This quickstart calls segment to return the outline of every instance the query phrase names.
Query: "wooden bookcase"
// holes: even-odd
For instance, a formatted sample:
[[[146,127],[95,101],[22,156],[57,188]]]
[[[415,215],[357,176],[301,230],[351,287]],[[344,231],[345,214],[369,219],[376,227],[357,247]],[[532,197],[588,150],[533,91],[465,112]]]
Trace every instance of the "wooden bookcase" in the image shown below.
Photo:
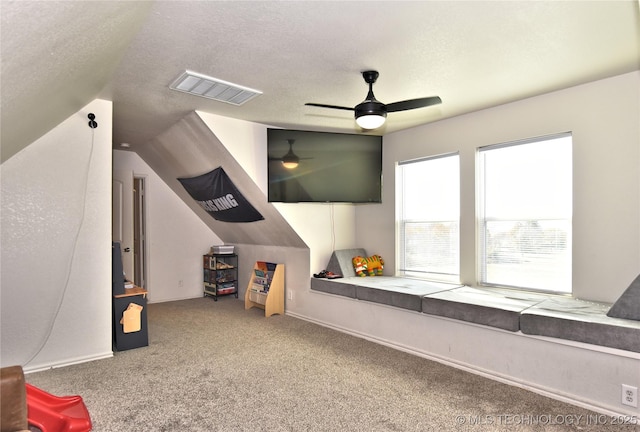
[[[264,309],[266,317],[276,314],[284,315],[284,290],[285,268],[284,264],[278,264],[260,261],[255,263],[245,295],[245,310],[254,307]]]

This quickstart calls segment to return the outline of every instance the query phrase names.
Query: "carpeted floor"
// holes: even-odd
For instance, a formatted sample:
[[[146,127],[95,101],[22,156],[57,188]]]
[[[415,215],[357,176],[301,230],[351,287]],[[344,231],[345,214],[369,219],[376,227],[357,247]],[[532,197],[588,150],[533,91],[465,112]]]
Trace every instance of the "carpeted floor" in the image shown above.
[[[88,408],[96,431],[446,431],[452,430],[483,431],[640,430],[638,425],[612,425],[615,419],[462,371],[291,317],[275,315],[266,319],[260,309],[244,310],[244,304],[231,296],[216,301],[206,298],[148,305],[150,346],[116,353],[113,358],[30,374],[26,377],[28,382],[56,395],[81,394]]]

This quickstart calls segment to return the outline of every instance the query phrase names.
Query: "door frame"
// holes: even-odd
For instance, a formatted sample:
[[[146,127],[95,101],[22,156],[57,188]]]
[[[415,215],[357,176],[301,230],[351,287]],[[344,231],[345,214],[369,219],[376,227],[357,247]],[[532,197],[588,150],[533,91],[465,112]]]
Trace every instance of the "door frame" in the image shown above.
[[[137,285],[148,290],[148,245],[147,222],[147,178],[143,175],[134,174],[133,183],[133,192],[134,200],[133,207],[134,211],[133,215],[134,249],[134,275]]]

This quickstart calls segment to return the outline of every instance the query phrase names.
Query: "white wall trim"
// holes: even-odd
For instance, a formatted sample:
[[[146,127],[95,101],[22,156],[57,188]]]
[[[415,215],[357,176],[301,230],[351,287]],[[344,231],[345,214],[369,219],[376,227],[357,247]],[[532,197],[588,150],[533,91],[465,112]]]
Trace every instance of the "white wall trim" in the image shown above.
[[[153,301],[148,301],[148,304],[155,304],[171,302],[189,300],[201,298],[204,296],[204,289],[202,295],[183,297],[184,296],[169,298],[163,298],[159,300]]]
[[[63,367],[104,359],[113,357],[114,355],[113,351],[109,351],[104,353],[90,356],[78,357],[67,359],[63,361],[59,362],[53,362],[32,367],[25,366],[24,370],[24,374],[34,373],[51,369],[61,368]]]

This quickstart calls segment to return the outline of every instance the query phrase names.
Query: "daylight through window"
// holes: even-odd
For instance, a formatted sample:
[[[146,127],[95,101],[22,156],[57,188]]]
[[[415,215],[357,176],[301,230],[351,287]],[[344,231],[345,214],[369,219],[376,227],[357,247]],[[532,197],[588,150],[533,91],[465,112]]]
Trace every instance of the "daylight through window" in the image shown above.
[[[417,277],[442,281],[459,282],[459,231],[460,209],[459,158],[458,153],[444,156],[400,163],[398,167],[398,184],[400,189],[398,237],[399,241],[399,272],[402,276]]]
[[[481,284],[515,287],[537,290],[567,293],[571,293],[572,229],[572,138],[569,133],[539,139],[480,148],[478,156],[478,212],[478,241],[479,278]]]

